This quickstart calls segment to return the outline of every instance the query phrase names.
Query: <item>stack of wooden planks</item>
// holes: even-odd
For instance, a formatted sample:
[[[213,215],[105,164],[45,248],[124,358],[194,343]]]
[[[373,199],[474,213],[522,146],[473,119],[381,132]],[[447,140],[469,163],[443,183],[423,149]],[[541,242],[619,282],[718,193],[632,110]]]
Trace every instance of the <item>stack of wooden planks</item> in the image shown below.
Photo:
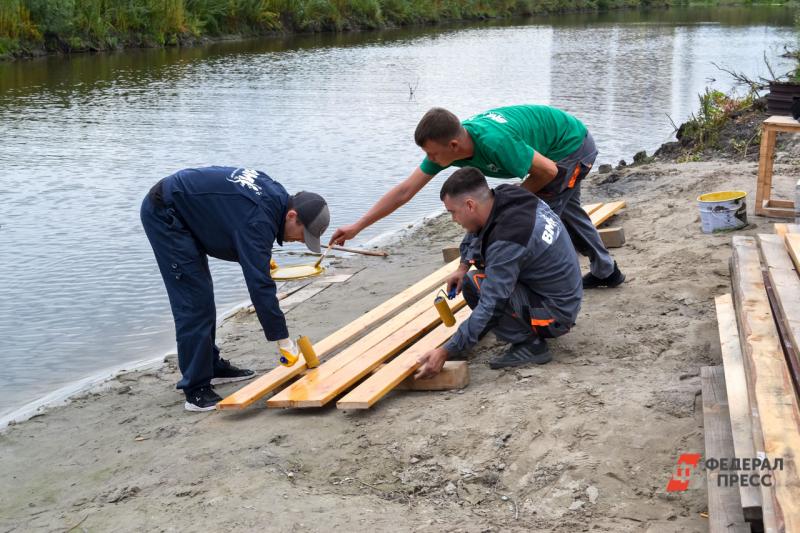
[[[595,227],[599,228],[598,232],[604,244],[608,248],[614,248],[621,247],[625,242],[625,237],[623,229],[619,227],[600,228],[600,226],[606,222],[620,210],[625,207],[625,201],[617,201],[613,202],[588,204],[583,206],[584,210],[588,213]]]
[[[702,369],[704,416],[706,420],[706,461],[726,459],[730,468],[708,473],[710,531],[752,531],[784,532],[800,531],[800,480],[798,466],[800,459],[800,410],[798,406],[798,369],[798,350],[800,339],[800,226],[784,224],[776,226],[776,234],[760,234],[755,237],[734,236],[731,263],[732,293],[716,297],[716,307],[724,368],[708,367]],[[724,483],[720,483],[720,474],[724,474]]]
[[[459,266],[458,258],[443,267],[322,340],[314,343],[314,348],[322,364],[309,370],[302,355],[292,367],[279,366],[221,401],[216,407],[221,410],[243,409],[271,393],[276,393],[266,401],[268,407],[291,408],[321,407],[344,395],[336,404],[339,409],[368,409],[393,390],[441,390],[462,388],[468,384],[469,376],[466,361],[447,362],[439,375],[429,380],[413,381],[412,374],[419,368],[418,359],[427,351],[443,345],[470,314],[461,295],[449,302],[457,321],[453,327],[445,327],[433,305],[434,298],[444,286],[445,279]],[[585,206],[596,227],[625,207],[624,200],[605,204]]]

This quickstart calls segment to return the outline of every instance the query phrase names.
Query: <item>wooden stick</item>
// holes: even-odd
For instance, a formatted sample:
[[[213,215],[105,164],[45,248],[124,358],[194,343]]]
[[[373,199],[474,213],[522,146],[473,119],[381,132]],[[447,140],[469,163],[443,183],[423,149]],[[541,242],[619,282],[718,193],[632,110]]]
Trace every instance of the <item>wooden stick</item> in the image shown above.
[[[336,245],[333,245],[331,248],[335,250],[353,253],[370,256],[388,257],[389,253],[385,251],[381,250],[368,250],[352,248],[348,248]]]

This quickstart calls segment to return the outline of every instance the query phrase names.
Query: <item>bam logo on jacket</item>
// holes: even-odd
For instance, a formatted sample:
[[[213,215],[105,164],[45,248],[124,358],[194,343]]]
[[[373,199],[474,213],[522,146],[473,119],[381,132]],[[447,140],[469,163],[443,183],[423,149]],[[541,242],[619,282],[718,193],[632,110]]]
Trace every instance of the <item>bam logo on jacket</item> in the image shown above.
[[[227,179],[231,182],[235,183],[245,188],[248,188],[255,192],[257,195],[261,195],[261,187],[256,184],[255,180],[258,176],[257,170],[237,168]]]
[[[557,224],[556,220],[552,217],[548,215],[542,215],[542,218],[545,222],[545,226],[542,235],[542,240],[548,244],[548,245],[552,244],[556,236]]]

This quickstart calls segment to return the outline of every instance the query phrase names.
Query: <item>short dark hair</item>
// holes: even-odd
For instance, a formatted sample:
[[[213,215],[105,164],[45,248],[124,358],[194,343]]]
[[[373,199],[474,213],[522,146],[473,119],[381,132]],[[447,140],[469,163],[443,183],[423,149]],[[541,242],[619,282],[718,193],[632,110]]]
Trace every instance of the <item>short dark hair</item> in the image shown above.
[[[454,197],[465,193],[476,192],[480,190],[488,191],[489,187],[484,175],[479,169],[472,167],[464,167],[454,172],[444,183],[440,191],[440,200],[444,200],[445,196]]]
[[[445,143],[456,138],[460,134],[462,127],[461,123],[456,115],[446,109],[435,107],[427,111],[418,124],[414,133],[415,142],[418,146],[422,147],[425,142],[430,140],[436,142]]]

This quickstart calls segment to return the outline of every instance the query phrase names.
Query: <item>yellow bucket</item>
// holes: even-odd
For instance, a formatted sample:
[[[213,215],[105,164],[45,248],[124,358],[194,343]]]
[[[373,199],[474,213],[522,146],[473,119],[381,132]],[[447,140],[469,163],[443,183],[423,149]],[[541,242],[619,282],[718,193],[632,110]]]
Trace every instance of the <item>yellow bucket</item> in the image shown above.
[[[700,195],[697,199],[700,211],[702,231],[706,233],[712,233],[735,230],[747,226],[746,203],[746,191],[719,191]]]

